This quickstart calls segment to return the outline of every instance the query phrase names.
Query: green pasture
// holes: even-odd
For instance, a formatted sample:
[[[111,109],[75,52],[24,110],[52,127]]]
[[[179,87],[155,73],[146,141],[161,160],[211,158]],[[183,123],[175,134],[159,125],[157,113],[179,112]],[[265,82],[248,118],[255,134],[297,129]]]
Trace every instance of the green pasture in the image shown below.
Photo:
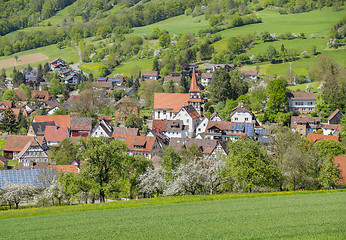
[[[137,201],[138,207],[77,212],[40,216],[12,218],[0,220],[3,226],[8,226],[17,230],[2,231],[2,239],[130,239],[345,239],[346,235],[345,226],[346,207],[345,202],[346,193],[343,191],[339,192],[319,193],[314,194],[274,195],[266,194],[262,197],[232,198],[218,201],[217,195],[212,202],[204,196],[190,196],[198,200],[194,202],[188,202],[177,204],[165,204],[140,207],[142,200]],[[188,199],[188,197],[166,198],[168,199]],[[144,204],[151,200],[143,200]],[[91,205],[83,205],[87,207]]]
[[[321,81],[318,81],[314,82],[308,83],[292,86],[290,86],[286,87],[290,90],[295,91],[306,91],[306,86],[309,84],[311,84],[312,88],[311,92],[317,92],[319,91],[318,88],[321,84]]]
[[[193,17],[191,16],[181,15],[159,22],[146,26],[134,28],[134,32],[130,34],[141,35],[145,34],[149,35],[155,27],[169,31],[170,34],[182,34],[190,32],[193,33],[198,33],[199,30],[210,27],[208,21],[204,19],[206,18],[203,16]]]
[[[60,58],[64,60],[68,63],[73,62],[75,63],[79,61],[78,50],[74,47],[65,47],[61,49],[57,48],[56,44],[52,45],[25,51],[13,54],[9,56],[4,56],[0,57],[0,61],[3,60],[14,58],[15,55],[20,56],[28,55],[36,53],[41,53],[47,56],[49,59],[42,61],[34,62],[30,64],[31,66],[35,68],[37,67],[39,63],[43,64],[46,62],[48,62],[57,58]],[[21,67],[25,67],[29,64],[23,64],[25,65],[16,66],[17,69],[20,69]],[[7,71],[12,71],[14,67],[9,67],[11,68],[6,68]]]
[[[345,8],[339,11],[332,11],[331,8],[324,8],[321,10],[317,10],[309,12],[296,14],[281,14],[276,11],[266,10],[260,11],[255,13],[262,18],[262,23],[248,25],[231,29],[226,30],[221,32],[222,37],[230,38],[237,35],[256,32],[258,33],[266,31],[270,33],[282,34],[288,32],[299,34],[299,33],[303,33],[307,36],[311,34],[318,35],[324,35],[329,33],[332,26],[341,19],[346,12]]]
[[[113,71],[110,75],[118,74],[122,74],[125,76],[131,76],[132,74],[132,69],[137,66],[138,66],[141,71],[143,71],[152,70],[152,66],[153,64],[154,58],[142,58],[144,59],[139,59],[129,60],[125,62],[123,62],[113,70]]]

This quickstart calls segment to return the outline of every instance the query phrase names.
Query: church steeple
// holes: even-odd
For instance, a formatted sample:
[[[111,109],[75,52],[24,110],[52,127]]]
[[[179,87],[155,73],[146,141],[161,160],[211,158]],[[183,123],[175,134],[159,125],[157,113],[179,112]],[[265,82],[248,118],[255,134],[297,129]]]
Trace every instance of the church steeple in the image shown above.
[[[201,113],[201,92],[198,86],[196,76],[195,69],[193,69],[193,71],[190,88],[189,93],[190,100],[189,101],[189,105],[190,105],[194,106],[196,110],[197,110],[200,115]]]
[[[194,92],[201,92],[198,86],[196,76],[195,69],[193,69],[193,72],[191,82],[189,93]]]

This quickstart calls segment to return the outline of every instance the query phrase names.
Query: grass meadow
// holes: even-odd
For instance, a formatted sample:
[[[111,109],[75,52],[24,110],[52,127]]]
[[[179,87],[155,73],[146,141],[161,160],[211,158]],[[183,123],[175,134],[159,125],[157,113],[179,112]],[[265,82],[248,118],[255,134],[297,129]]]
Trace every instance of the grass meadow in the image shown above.
[[[59,214],[59,209],[68,209],[69,206],[50,208],[39,208],[37,216],[28,214],[30,210],[16,210],[0,213],[1,225],[10,226],[12,230],[2,231],[2,239],[100,239],[237,239],[346,239],[345,222],[346,207],[344,199],[346,195],[346,191],[326,191],[319,192],[276,193],[202,196],[188,196],[148,199],[126,202],[89,205],[79,205],[75,207],[86,209],[75,212]],[[57,209],[51,213],[49,213],[49,209]],[[115,209],[106,209],[108,205]]]

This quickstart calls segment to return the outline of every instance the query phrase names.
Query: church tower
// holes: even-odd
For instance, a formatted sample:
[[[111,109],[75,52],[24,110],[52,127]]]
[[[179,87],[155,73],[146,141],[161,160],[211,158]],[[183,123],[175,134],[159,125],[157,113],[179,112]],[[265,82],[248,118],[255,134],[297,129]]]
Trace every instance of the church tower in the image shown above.
[[[195,69],[193,69],[193,71],[191,83],[189,93],[190,100],[189,101],[189,105],[190,105],[194,106],[198,113],[201,114],[201,92],[198,86],[196,76]]]

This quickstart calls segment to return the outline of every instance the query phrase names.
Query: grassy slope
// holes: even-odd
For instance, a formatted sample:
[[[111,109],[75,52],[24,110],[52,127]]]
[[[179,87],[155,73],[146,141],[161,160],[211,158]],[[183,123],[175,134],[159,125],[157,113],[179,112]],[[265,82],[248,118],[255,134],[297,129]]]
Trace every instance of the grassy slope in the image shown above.
[[[70,239],[93,239],[102,237],[104,239],[230,239],[287,239],[291,238],[298,239],[342,239],[346,237],[344,228],[345,222],[345,192],[335,192],[333,193],[301,194],[272,197],[250,198],[231,199],[220,201],[202,201],[180,204],[141,207],[137,208],[117,209],[61,214],[54,215],[11,219],[3,219],[1,223],[17,231],[2,231],[2,239],[35,239],[39,238]]]
[[[49,62],[49,60],[53,60],[59,57],[63,59],[67,62],[75,62],[75,63],[79,61],[78,50],[74,47],[66,47],[60,50],[55,46],[57,45],[51,45],[47,46],[30,50],[18,53],[8,56],[4,56],[0,57],[0,60],[4,60],[14,58],[15,55],[20,56],[28,55],[30,54],[37,53],[41,53],[45,55],[50,59],[48,60],[37,62],[30,64],[31,66],[36,68],[37,67],[39,63],[44,64],[45,62]],[[26,67],[28,65],[22,65],[15,68],[19,69],[22,67]],[[12,71],[13,67],[5,69],[8,71]]]

